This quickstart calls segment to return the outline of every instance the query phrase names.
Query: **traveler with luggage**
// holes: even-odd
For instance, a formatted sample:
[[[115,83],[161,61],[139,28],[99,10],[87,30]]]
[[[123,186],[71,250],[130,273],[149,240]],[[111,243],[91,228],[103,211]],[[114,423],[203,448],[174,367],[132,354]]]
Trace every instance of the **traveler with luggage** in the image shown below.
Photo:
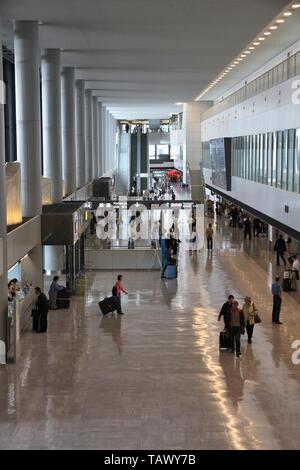
[[[250,344],[252,343],[252,339],[254,327],[256,319],[256,316],[258,313],[257,309],[254,303],[248,295],[246,298],[245,296],[245,302],[242,308],[242,311],[244,316],[244,320],[248,337],[248,343]]]
[[[244,316],[242,311],[239,307],[238,303],[235,299],[232,304],[230,315],[230,327],[229,331],[230,335],[230,346],[231,352],[236,351],[236,356],[239,357],[241,356],[240,342],[240,338],[241,334],[244,334],[245,326]]]
[[[123,287],[123,282],[122,284],[123,278],[122,274],[117,276],[117,281],[114,287],[115,287],[114,291],[117,302],[117,313],[120,314],[124,314],[124,312],[122,312],[121,303],[121,294],[122,292],[127,295],[128,295],[128,293]]]
[[[39,327],[36,331],[39,333],[43,333],[47,331],[47,325],[48,305],[48,301],[46,295],[42,292],[40,287],[35,287],[35,292],[37,296],[36,308],[39,321]]]
[[[271,292],[272,290],[273,300],[272,321],[274,323],[279,324],[283,324],[280,320],[280,316],[282,300],[281,293],[280,277],[278,274],[275,278],[275,282],[273,282]]]
[[[213,249],[213,236],[214,230],[213,232],[212,224],[210,223],[206,230],[205,235],[206,233],[207,243],[207,250]]]
[[[274,251],[276,251],[277,255],[277,266],[281,265],[280,264],[279,259],[280,258],[283,260],[284,264],[285,267],[286,265],[286,261],[284,255],[285,252],[287,251],[286,244],[285,240],[283,238],[282,233],[276,241],[274,247]]]
[[[49,297],[50,309],[57,309],[57,300],[58,292],[59,292],[65,289],[65,287],[61,285],[58,284],[59,276],[54,276],[53,280],[50,286],[49,293]]]
[[[218,317],[218,321],[222,320],[221,319],[223,316],[224,326],[227,331],[229,331],[230,323],[230,318],[232,305],[234,300],[234,296],[233,295],[229,295],[227,300],[223,305],[220,312]]]

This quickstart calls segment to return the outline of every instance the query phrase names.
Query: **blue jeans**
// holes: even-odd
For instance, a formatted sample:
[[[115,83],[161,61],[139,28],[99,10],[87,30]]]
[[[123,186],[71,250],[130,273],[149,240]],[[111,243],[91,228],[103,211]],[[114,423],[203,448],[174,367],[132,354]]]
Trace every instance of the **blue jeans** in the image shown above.
[[[231,325],[230,330],[230,345],[232,350],[235,350],[236,348],[236,352],[238,355],[241,351],[240,350],[240,343],[241,329],[238,325],[238,327],[232,327]]]

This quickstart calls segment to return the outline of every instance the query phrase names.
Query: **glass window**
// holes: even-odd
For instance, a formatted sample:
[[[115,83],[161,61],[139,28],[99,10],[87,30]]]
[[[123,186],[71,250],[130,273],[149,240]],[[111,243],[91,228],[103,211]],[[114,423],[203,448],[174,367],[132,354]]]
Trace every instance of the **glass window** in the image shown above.
[[[258,135],[256,137],[256,182],[260,182],[261,180],[261,158],[260,145],[261,137],[262,136]]]
[[[257,136],[255,135],[251,138],[253,138],[253,144],[252,163],[252,169],[253,167],[252,174],[252,179],[253,181],[257,181]]]
[[[159,157],[161,155],[168,155],[170,154],[169,149],[169,145],[165,144],[163,145],[157,145],[157,157]]]
[[[284,131],[283,132],[282,153],[282,189],[283,189],[287,190],[288,184],[288,131],[286,130]]]
[[[253,162],[253,137],[251,134],[249,137],[249,164],[248,162],[249,168],[249,180],[252,180],[253,178]]]
[[[278,130],[277,135],[277,143],[276,162],[276,178],[277,184],[275,185],[279,188],[283,187],[282,186],[282,159],[283,139],[283,132]]]
[[[154,160],[156,157],[156,146],[154,145],[149,145],[149,158],[150,160]]]
[[[288,60],[288,68],[289,66],[288,73],[288,78],[294,77],[296,73],[296,55],[292,55]]]
[[[250,136],[246,136],[245,141],[246,154],[247,168],[247,179],[250,180],[251,178],[251,165],[250,148]]]
[[[268,160],[267,167],[267,184],[271,186],[272,186],[272,171],[273,151],[273,137],[272,133],[268,133],[267,136],[267,140],[266,144],[267,150],[267,162]]]
[[[297,75],[300,74],[300,53],[299,51],[296,55],[296,73]]]
[[[294,170],[294,192],[300,193],[300,129],[296,129],[295,149]]]
[[[295,130],[293,129],[288,131],[288,148],[287,152],[288,154],[287,158],[288,162],[288,168],[287,187],[288,191],[294,191],[294,180],[295,152]]]

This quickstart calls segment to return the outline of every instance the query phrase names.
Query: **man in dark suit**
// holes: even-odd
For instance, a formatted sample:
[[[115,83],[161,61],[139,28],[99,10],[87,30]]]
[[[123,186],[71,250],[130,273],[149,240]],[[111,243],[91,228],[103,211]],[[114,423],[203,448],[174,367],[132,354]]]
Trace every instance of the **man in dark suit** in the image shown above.
[[[35,290],[37,297],[36,307],[38,311],[38,314],[40,318],[40,328],[38,331],[39,333],[43,333],[47,331],[47,325],[48,305],[48,300],[45,294],[43,293],[42,292],[40,287],[36,287]]]

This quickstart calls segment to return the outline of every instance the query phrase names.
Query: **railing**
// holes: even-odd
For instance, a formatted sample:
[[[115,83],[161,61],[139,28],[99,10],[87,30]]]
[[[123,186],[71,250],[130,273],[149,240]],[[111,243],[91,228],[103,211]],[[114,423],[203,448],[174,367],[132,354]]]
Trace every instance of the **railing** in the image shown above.
[[[300,51],[298,52],[263,74],[250,82],[212,107],[203,113],[203,120],[206,120],[220,113],[249,99],[274,87],[300,74]],[[299,83],[297,87],[300,87]]]

